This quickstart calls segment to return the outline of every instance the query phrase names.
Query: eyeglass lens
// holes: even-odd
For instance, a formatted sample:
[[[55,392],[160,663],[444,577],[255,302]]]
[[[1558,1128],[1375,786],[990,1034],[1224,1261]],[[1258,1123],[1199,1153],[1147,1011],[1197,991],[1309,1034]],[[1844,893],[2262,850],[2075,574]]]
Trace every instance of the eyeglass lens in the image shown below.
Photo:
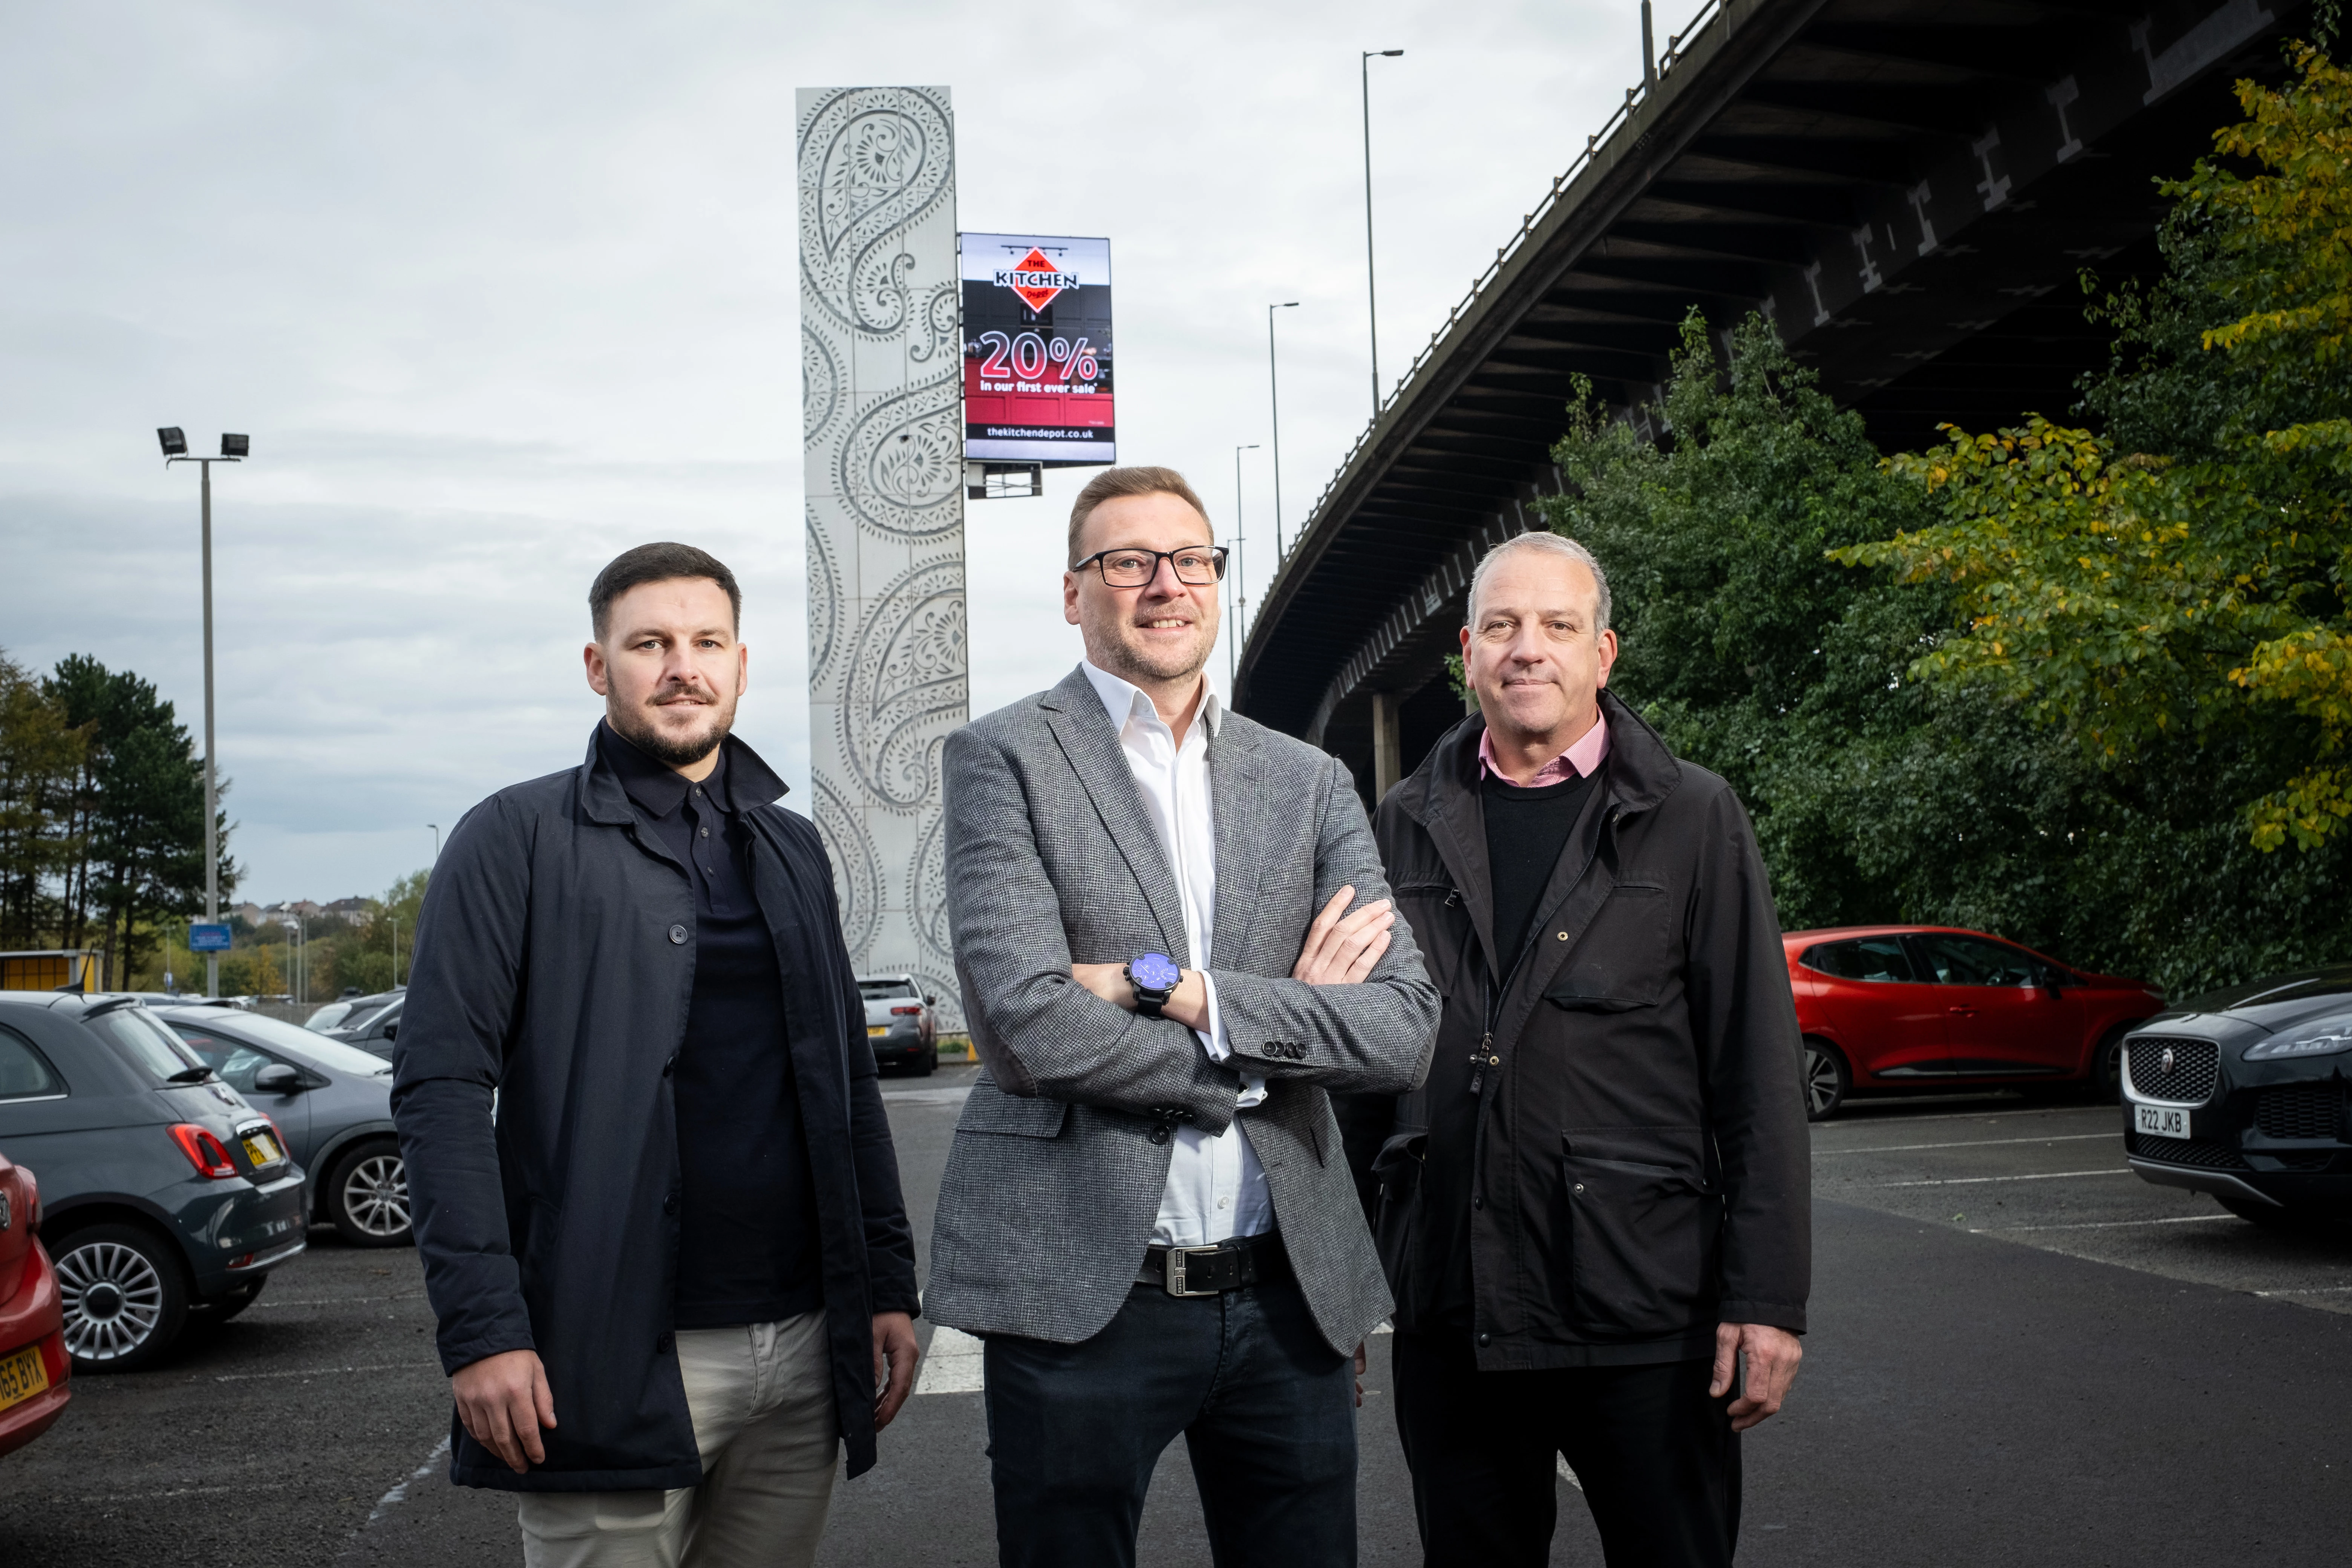
[[[1105,582],[1111,586],[1130,587],[1145,585],[1152,579],[1162,558],[1171,561],[1179,582],[1191,585],[1204,585],[1220,580],[1222,552],[1211,548],[1164,552],[1139,550],[1113,551],[1101,555],[1098,562]]]

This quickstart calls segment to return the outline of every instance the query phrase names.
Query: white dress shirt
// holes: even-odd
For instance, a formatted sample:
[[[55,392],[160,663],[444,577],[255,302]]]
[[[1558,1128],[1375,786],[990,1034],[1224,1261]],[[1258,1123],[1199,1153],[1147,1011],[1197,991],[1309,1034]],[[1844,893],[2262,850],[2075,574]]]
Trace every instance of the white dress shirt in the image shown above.
[[[1207,756],[1208,743],[1223,720],[1217,695],[1204,683],[1199,706],[1181,747],[1145,691],[1084,661],[1081,667],[1104,704],[1177,885],[1191,952],[1190,967],[1202,974],[1206,993],[1209,1029],[1194,1033],[1213,1060],[1230,1058],[1213,981],[1207,973],[1215,904],[1215,842]],[[1221,1135],[1180,1123],[1152,1237],[1154,1245],[1202,1246],[1272,1229],[1274,1216],[1263,1171],[1237,1120]],[[1263,1078],[1244,1077],[1236,1108],[1258,1105],[1266,1096]]]

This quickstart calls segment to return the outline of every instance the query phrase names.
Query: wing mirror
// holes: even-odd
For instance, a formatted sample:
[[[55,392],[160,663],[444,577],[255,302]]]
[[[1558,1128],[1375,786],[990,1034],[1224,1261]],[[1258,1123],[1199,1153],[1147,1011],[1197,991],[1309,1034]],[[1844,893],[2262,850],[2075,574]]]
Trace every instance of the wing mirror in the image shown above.
[[[284,1063],[274,1063],[261,1068],[254,1077],[253,1087],[256,1091],[273,1094],[292,1094],[302,1089],[301,1076],[294,1067]]]
[[[396,1039],[399,1026],[397,1023],[390,1023],[383,1026],[383,1036],[387,1040]]]
[[[927,995],[924,1000],[928,1005],[936,1006],[938,1002],[937,995]]]

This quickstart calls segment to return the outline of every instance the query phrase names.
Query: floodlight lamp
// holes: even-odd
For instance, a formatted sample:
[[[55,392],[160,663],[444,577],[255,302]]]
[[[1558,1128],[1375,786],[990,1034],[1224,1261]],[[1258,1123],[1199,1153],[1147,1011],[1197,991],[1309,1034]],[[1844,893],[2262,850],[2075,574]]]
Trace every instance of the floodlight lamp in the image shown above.
[[[221,437],[221,458],[244,459],[249,456],[249,436],[245,434],[231,434],[224,433]]]
[[[161,427],[156,431],[163,452],[166,458],[185,456],[188,450],[184,430],[180,427]]]
[[[1400,48],[1379,51],[1380,55],[1383,58],[1397,58],[1402,56],[1405,51]]]

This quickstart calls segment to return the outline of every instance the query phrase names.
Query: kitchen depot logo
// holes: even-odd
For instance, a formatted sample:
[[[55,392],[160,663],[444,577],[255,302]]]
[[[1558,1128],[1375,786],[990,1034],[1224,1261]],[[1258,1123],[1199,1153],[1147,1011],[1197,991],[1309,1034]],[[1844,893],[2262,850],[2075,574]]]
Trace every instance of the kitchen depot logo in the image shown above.
[[[997,287],[1010,289],[1032,312],[1041,314],[1062,291],[1078,287],[1081,280],[1077,273],[1058,270],[1038,247],[1032,247],[1022,260],[1011,268],[995,270],[992,279]]]

